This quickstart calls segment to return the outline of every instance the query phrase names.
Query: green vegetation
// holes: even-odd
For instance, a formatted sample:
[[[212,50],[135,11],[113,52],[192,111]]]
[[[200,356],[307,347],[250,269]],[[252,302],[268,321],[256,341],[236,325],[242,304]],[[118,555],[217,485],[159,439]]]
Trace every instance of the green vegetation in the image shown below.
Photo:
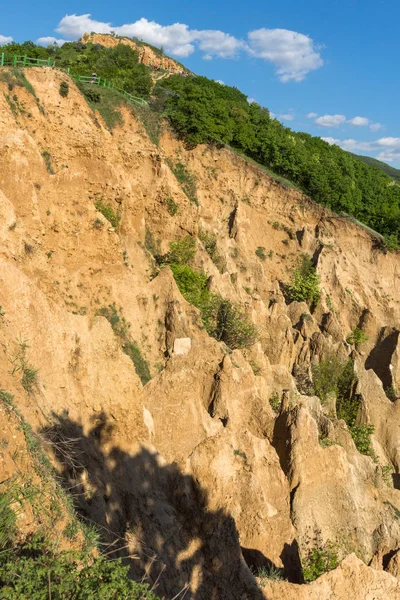
[[[323,574],[336,568],[339,563],[337,552],[332,544],[328,542],[324,546],[310,550],[306,557],[302,561],[304,581],[308,583],[314,581]]]
[[[360,160],[366,164],[372,167],[379,169],[397,183],[400,184],[400,170],[374,158],[368,156],[358,155],[350,153],[354,157]]]
[[[360,328],[356,327],[348,336],[346,339],[347,343],[353,345],[357,348],[363,343],[367,341],[368,337]]]
[[[260,246],[256,248],[255,254],[263,261],[265,261],[267,257],[266,253],[265,252],[265,248]]]
[[[239,306],[211,292],[208,288],[208,278],[206,274],[197,272],[186,264],[171,263],[170,266],[179,289],[185,299],[200,310],[203,324],[207,332],[218,341],[222,341],[231,349],[251,347],[257,340],[257,330]]]
[[[151,378],[151,376],[148,364],[141,352],[139,347],[136,342],[132,340],[129,334],[129,330],[131,326],[118,310],[115,304],[110,304],[109,306],[101,308],[97,314],[106,318],[109,322],[114,332],[120,340],[122,349],[133,362],[136,371],[144,386]]]
[[[352,361],[344,361],[335,355],[329,355],[317,364],[312,365],[312,375],[313,385],[316,395],[320,398],[322,405],[326,402],[330,394],[338,395],[340,389],[347,391],[349,384],[349,377],[352,377],[353,365]]]
[[[67,97],[69,93],[69,85],[67,81],[62,81],[60,84],[59,90],[60,96],[65,97]]]
[[[27,350],[29,347],[27,343],[23,341],[18,341],[18,348],[12,360],[13,367],[12,371],[12,375],[19,373],[21,374],[21,383],[23,387],[28,393],[32,393],[38,381],[38,369],[35,369],[32,364],[30,364],[27,358]]]
[[[320,296],[320,280],[315,268],[312,263],[311,259],[307,255],[303,254],[297,266],[294,270],[292,276],[291,283],[286,286],[286,294],[289,302],[296,301],[306,301],[311,307],[315,307],[318,303]]]
[[[400,229],[400,190],[385,173],[368,165],[336,146],[332,146],[321,139],[305,133],[297,133],[285,127],[277,120],[271,118],[268,110],[254,103],[249,104],[245,95],[235,88],[224,86],[203,77],[187,78],[173,76],[160,83],[165,93],[165,112],[177,133],[190,145],[205,143],[227,144],[296,184],[316,201],[339,213],[350,214],[385,236],[393,234],[398,241]]]
[[[118,108],[125,102],[123,96],[115,90],[111,88],[106,88],[94,86],[90,84],[85,84],[79,83],[78,86],[84,95],[89,105],[93,111],[97,110],[102,117],[107,127],[111,132],[114,127],[123,124],[122,116]]]
[[[188,235],[180,241],[170,243],[170,251],[167,257],[167,262],[182,265],[187,264],[192,261],[195,255],[196,251],[196,244],[195,239]]]
[[[47,151],[43,151],[42,154],[43,159],[44,159],[47,171],[52,175],[55,173],[51,162],[51,156],[49,152]]]
[[[120,224],[121,217],[114,212],[113,208],[109,205],[105,204],[102,198],[99,198],[95,203],[95,207],[110,223],[116,230]]]
[[[239,456],[240,457],[244,460],[246,461],[247,460],[247,456],[244,451],[242,451],[239,449],[235,449],[233,453],[234,453],[235,456]]]
[[[336,395],[337,400],[336,405],[337,415],[338,419],[344,420],[348,427],[354,442],[359,452],[368,456],[376,461],[376,456],[373,450],[372,445],[371,436],[374,431],[374,425],[357,424],[357,420],[360,403],[360,399],[358,395],[354,393],[357,381],[354,371],[354,362],[350,359],[343,361],[334,355],[329,355],[318,364],[312,366],[313,385],[315,392],[320,398],[322,403],[326,402],[328,395],[332,393]]]
[[[260,580],[259,583],[260,587],[264,587],[266,584],[266,580],[270,579],[275,580],[285,580],[283,569],[276,567],[272,564],[267,567],[260,567],[255,574]]]
[[[199,234],[199,238],[203,245],[207,253],[218,269],[222,274],[226,269],[226,262],[223,256],[219,252],[217,246],[217,238],[214,234],[200,230]]]
[[[270,396],[269,401],[270,404],[272,409],[276,414],[279,410],[281,405],[281,399],[279,393],[275,392]]]
[[[167,201],[167,209],[169,213],[171,216],[175,216],[177,214],[178,210],[178,206],[173,199],[174,198],[168,197],[166,203]]]
[[[173,161],[172,159],[168,159],[167,161],[173,173],[180,184],[183,191],[191,202],[198,206],[197,190],[196,181],[195,177],[190,171],[182,162],[178,161]]]

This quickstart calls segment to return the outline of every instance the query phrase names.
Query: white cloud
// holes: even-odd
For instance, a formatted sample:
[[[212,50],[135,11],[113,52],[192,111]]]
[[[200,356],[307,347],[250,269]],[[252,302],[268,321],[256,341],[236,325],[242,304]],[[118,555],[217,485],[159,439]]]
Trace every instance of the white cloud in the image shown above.
[[[320,138],[329,144],[332,145],[336,144],[337,145],[341,144],[340,143],[340,140],[332,137],[327,136],[329,137],[322,137]]]
[[[201,31],[193,31],[193,35],[197,36],[192,39],[198,40],[199,49],[210,55],[214,55],[221,58],[232,58],[236,55],[238,50],[243,47],[243,43],[234,37],[219,30],[205,30]]]
[[[400,147],[400,138],[390,137],[384,137],[386,138],[381,138],[375,143],[379,145],[377,146],[383,147],[396,148]]]
[[[318,114],[314,112],[311,112],[307,114],[306,117],[310,119],[314,119],[319,116],[318,115]]]
[[[295,116],[293,111],[291,108],[288,113],[286,113],[278,115],[278,119],[281,120],[291,121],[294,120]]]
[[[67,40],[59,39],[55,39],[57,38],[50,36],[46,36],[48,37],[42,37],[37,39],[36,42],[39,45],[46,46],[54,44],[54,43],[60,46],[61,46],[68,41]]]
[[[9,43],[13,41],[13,38],[10,36],[6,36],[0,35],[0,44],[4,44]]]
[[[342,124],[346,121],[346,117],[343,115],[338,114],[334,115],[324,115],[319,117],[315,119],[315,122],[318,126],[323,127],[337,127]]]
[[[368,126],[370,123],[369,118],[357,116],[353,118],[348,120],[347,122],[352,125],[355,126]]]
[[[226,84],[221,80],[215,80],[215,82],[220,84],[220,85],[224,86]]]
[[[369,125],[369,129],[374,132],[378,131],[383,128],[383,125],[379,123],[373,123]]]
[[[277,69],[277,74],[282,82],[287,82],[291,80],[300,81],[311,71],[323,66],[323,61],[312,39],[304,34],[284,29],[270,29],[263,28],[248,33],[249,45],[249,53],[254,56],[262,58],[272,63]]]
[[[227,59],[236,57],[239,51],[246,51],[249,55],[267,60],[276,67],[278,76],[283,83],[291,80],[300,81],[311,71],[323,66],[322,59],[312,39],[304,34],[283,29],[261,29],[249,32],[247,43],[229,34],[219,30],[199,30],[191,29],[185,24],[177,23],[167,26],[142,18],[133,23],[114,27],[108,22],[102,22],[92,19],[91,14],[77,15],[65,15],[58,24],[57,32],[69,39],[75,39],[80,37],[86,32],[109,33],[113,31],[119,35],[136,37],[158,47],[162,46],[167,53],[180,57],[186,57],[193,53],[196,48],[204,53],[203,58],[209,60],[215,57]]]
[[[400,152],[386,151],[384,151],[379,153],[376,157],[377,159],[387,163],[390,162],[400,161]]]
[[[256,103],[257,105],[257,102],[254,98],[250,97],[248,97],[247,100],[249,104],[251,104]]]

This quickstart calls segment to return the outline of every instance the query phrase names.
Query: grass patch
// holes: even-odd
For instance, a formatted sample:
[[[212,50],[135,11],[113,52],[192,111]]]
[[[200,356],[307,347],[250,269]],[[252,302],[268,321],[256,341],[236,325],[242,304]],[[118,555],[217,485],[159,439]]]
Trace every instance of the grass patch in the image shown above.
[[[179,183],[183,191],[190,201],[197,206],[199,206],[197,195],[197,190],[196,179],[194,175],[182,162],[178,161],[174,161],[171,159],[167,159],[168,164]]]
[[[286,296],[289,302],[296,301],[300,302],[303,301],[307,302],[311,307],[315,307],[318,303],[320,296],[320,280],[315,268],[312,263],[311,258],[305,254],[303,254],[292,274],[291,282],[285,287]]]
[[[346,341],[348,344],[353,345],[357,348],[363,343],[367,341],[368,337],[363,330],[357,327],[347,336]]]
[[[47,151],[43,151],[42,154],[46,167],[46,168],[49,173],[49,174],[54,175],[55,172],[52,165],[51,160],[51,156],[49,152]]]
[[[120,223],[121,217],[114,212],[113,208],[109,204],[105,204],[102,198],[99,198],[95,203],[95,207],[110,223],[116,230]],[[100,227],[95,227],[98,228]]]
[[[161,113],[152,109],[151,107],[147,106],[142,106],[134,104],[130,106],[134,115],[140,120],[143,125],[150,140],[157,146],[158,146],[162,130],[163,117]]]
[[[219,252],[217,246],[217,239],[216,235],[205,231],[199,231],[199,238],[203,245],[207,253],[211,259],[218,269],[221,274],[226,270],[226,262],[223,256]]]
[[[114,127],[124,124],[119,108],[122,104],[126,104],[122,95],[113,89],[97,86],[93,86],[93,84],[77,84],[78,87],[83,94],[89,105],[93,111],[98,111],[102,117],[107,127],[111,132]]]
[[[171,216],[175,216],[177,214],[178,210],[178,204],[170,197],[168,197],[166,203],[167,201],[167,208],[168,212]]]
[[[151,378],[150,370],[147,362],[141,353],[140,349],[136,342],[132,340],[129,334],[130,325],[117,309],[115,304],[110,304],[110,305],[99,310],[97,314],[103,316],[108,320],[114,332],[120,340],[122,349],[132,361],[136,372],[141,380],[142,384],[145,385]]]
[[[211,292],[208,288],[208,277],[203,273],[198,273],[185,264],[171,264],[170,266],[179,289],[185,299],[200,310],[203,324],[207,332],[218,341],[223,341],[230,349],[245,348],[252,346],[258,340],[258,333],[256,328],[239,306]]]
[[[263,261],[265,261],[267,257],[265,250],[265,249],[266,248],[258,246],[255,252],[256,256],[257,256]]]
[[[324,546],[310,550],[302,562],[304,580],[308,583],[314,581],[323,574],[336,568],[339,563],[337,552],[333,545],[329,542],[324,545]]]
[[[19,373],[21,374],[21,383],[27,393],[32,393],[38,382],[38,374],[39,370],[34,368],[32,364],[30,364],[27,358],[27,350],[29,347],[26,342],[20,341],[18,344],[18,348],[12,360],[13,368],[11,372],[12,375]]]

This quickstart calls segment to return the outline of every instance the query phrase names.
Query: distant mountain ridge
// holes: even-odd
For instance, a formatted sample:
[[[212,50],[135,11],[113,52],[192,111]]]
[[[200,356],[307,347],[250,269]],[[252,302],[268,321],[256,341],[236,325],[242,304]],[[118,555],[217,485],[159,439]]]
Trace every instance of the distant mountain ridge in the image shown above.
[[[397,169],[386,163],[371,157],[352,153],[349,153],[363,162],[368,165],[379,169],[395,181],[400,184],[400,169]]]

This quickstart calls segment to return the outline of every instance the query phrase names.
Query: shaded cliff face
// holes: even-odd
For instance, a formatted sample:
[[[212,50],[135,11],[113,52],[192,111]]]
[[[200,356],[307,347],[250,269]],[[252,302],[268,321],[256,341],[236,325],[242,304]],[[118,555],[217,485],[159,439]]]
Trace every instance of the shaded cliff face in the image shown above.
[[[108,540],[122,539],[125,555],[135,555],[131,574],[156,582],[159,597],[172,598],[182,590],[192,599],[365,597],[366,588],[377,598],[400,598],[396,552],[400,547],[398,474],[400,469],[399,406],[396,393],[400,386],[398,333],[399,313],[399,256],[379,253],[367,232],[317,206],[296,190],[285,188],[255,165],[225,149],[201,147],[189,151],[166,130],[156,148],[130,110],[122,106],[123,125],[109,132],[99,114],[94,114],[71,81],[66,99],[58,91],[65,74],[48,69],[32,69],[25,73],[36,93],[0,81],[0,298],[1,388],[13,394],[20,413],[42,436],[63,481],[73,489],[79,511],[100,525]],[[182,297],[169,266],[159,269],[153,257],[167,254],[170,244],[189,235],[197,241],[192,267],[207,274],[209,290],[238,305],[259,329],[258,342],[249,348],[231,350],[205,333],[199,311]],[[360,454],[344,421],[338,419],[333,396],[321,402],[312,389],[312,365],[333,356],[354,361],[352,396],[358,407],[357,424],[373,425],[373,457]],[[302,253],[312,257],[321,280],[321,300],[312,313],[305,302],[287,302],[282,291]],[[334,547],[339,560],[355,552],[338,568],[309,586],[296,587],[309,549]],[[291,583],[256,579],[252,572],[273,566],[282,570]],[[0,478],[13,470],[12,447],[3,451]],[[64,457],[56,440],[72,442],[76,462]],[[357,347],[345,341],[357,327],[368,337]],[[112,226],[102,206],[121,218]],[[14,426],[3,413],[11,441]],[[26,370],[37,371],[27,386]],[[29,472],[29,462],[19,470]]]

